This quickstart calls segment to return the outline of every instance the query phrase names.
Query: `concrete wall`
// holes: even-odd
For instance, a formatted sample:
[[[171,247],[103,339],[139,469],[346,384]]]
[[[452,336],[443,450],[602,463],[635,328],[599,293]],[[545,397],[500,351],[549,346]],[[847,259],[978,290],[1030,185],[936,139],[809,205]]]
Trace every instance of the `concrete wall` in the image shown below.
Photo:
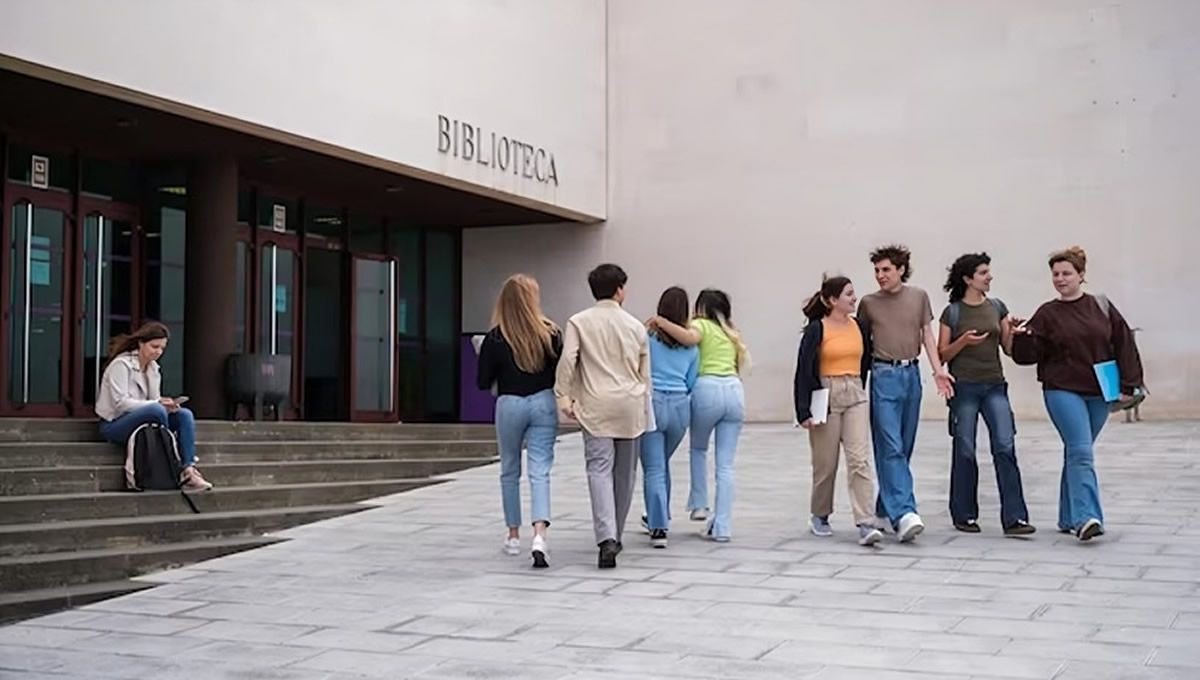
[[[1053,295],[1044,256],[1056,248],[1081,243],[1091,254],[1090,290],[1105,292],[1141,332],[1140,343],[1152,396],[1146,416],[1200,416],[1200,308],[1187,290],[1200,240],[1196,182],[1200,174],[1200,4],[1189,0],[1112,3],[1021,0],[811,1],[763,0],[750,4],[703,0],[609,0],[609,220],[602,229],[521,228],[468,232],[464,247],[464,326],[483,328],[497,285],[513,270],[540,276],[548,310],[559,320],[589,302],[584,273],[602,259],[621,263],[631,274],[629,309],[641,317],[651,312],[661,288],[682,283],[693,294],[708,284],[727,289],[757,363],[748,383],[748,414],[761,421],[790,419],[790,389],[803,300],[817,288],[823,271],[849,274],[862,294],[875,289],[866,253],[884,242],[905,241],[914,251],[914,283],[928,289],[940,314],[945,267],[961,252],[987,250],[994,258],[994,292],[1022,316]],[[1032,369],[1009,367],[1015,410],[1022,416],[1044,416]],[[927,383],[926,416],[942,418],[945,412]]]
[[[603,0],[337,0],[53,0],[5,0],[0,25],[0,53],[354,151],[599,218],[605,209],[605,6]],[[438,152],[438,114],[483,128],[488,146],[493,132],[554,154],[558,183],[523,177],[525,167],[507,171]]]

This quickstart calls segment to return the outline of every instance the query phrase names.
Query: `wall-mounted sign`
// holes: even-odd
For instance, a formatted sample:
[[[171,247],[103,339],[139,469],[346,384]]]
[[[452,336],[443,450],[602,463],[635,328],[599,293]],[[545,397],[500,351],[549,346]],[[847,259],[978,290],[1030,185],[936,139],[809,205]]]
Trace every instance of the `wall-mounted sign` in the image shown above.
[[[47,189],[49,186],[49,159],[46,157],[34,155],[31,158],[31,186],[40,189]]]
[[[559,185],[554,155],[543,148],[494,132],[486,132],[482,127],[438,114],[438,152],[468,161],[474,161],[481,165],[546,184]]]
[[[286,205],[274,204],[273,207],[273,214],[272,229],[277,232],[281,233],[286,231]]]

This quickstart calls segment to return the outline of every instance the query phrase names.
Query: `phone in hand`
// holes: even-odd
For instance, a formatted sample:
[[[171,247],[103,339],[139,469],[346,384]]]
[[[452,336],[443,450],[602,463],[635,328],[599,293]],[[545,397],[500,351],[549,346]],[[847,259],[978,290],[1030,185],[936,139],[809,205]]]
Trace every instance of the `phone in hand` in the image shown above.
[[[185,395],[174,398],[174,402],[177,406],[181,406],[189,401],[190,397]]]

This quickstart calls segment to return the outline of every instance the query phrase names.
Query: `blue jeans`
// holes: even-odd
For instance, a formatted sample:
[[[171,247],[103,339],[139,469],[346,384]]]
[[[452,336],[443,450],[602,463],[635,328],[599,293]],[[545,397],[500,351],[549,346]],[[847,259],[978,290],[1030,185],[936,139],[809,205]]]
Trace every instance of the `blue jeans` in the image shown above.
[[[182,465],[185,469],[195,464],[195,423],[193,413],[188,408],[181,408],[170,414],[162,404],[154,403],[131,410],[111,421],[100,421],[99,426],[100,434],[109,442],[124,447],[135,430],[143,424],[156,423],[169,428],[177,438]]]
[[[744,395],[741,380],[735,376],[701,376],[695,385],[691,400],[691,486],[688,503],[688,509],[708,508],[706,465],[708,443],[715,433],[715,464],[716,494],[715,515],[712,525],[712,535],[719,538],[731,537],[731,519],[734,496],[734,472],[733,467],[738,438],[744,421]]]
[[[1064,444],[1064,464],[1061,477],[1058,528],[1076,530],[1090,519],[1103,520],[1098,480],[1094,467],[1093,445],[1107,420],[1109,413],[1107,404],[1101,396],[1086,396],[1064,390],[1044,390],[1044,398],[1050,417]]]
[[[671,479],[669,468],[670,460],[688,428],[690,419],[690,398],[686,392],[666,392],[654,390],[652,400],[657,428],[642,435],[640,453],[644,482],[644,496],[648,526],[652,530],[669,528]]]
[[[523,445],[527,445],[528,468],[532,521],[549,524],[550,512],[550,472],[553,462],[558,423],[557,409],[552,390],[547,389],[528,396],[503,395],[498,398],[495,419],[501,467],[500,476],[503,509],[506,527],[519,527],[521,523],[521,504],[519,484],[521,473],[521,455]]]
[[[977,499],[978,473],[976,454],[978,420],[981,414],[987,425],[1000,498],[1002,527],[1011,527],[1019,521],[1028,521],[1028,513],[1024,499],[1021,478],[1015,452],[1015,423],[1007,392],[1007,383],[982,383],[958,382],[955,386],[955,394],[949,405],[952,435],[952,457],[949,505],[952,519],[956,523],[978,520],[979,512]]]
[[[917,512],[910,461],[914,449],[922,396],[922,386],[918,365],[898,366],[876,363],[872,366],[870,403],[872,438],[879,488],[875,515],[888,518],[894,528],[905,514]]]

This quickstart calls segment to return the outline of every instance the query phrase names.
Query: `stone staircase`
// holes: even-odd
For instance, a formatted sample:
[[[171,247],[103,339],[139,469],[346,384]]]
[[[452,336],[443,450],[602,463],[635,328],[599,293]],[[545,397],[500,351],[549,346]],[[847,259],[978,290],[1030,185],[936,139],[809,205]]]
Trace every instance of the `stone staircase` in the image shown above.
[[[201,513],[194,515],[178,492],[125,492],[122,450],[98,440],[95,424],[84,420],[0,420],[0,623],[144,589],[153,584],[129,580],[134,576],[262,546],[281,540],[271,534],[293,526],[368,509],[364,500],[438,483],[438,476],[495,461],[494,429],[485,425],[437,425],[199,422],[198,453],[200,468],[217,489],[192,496]]]

